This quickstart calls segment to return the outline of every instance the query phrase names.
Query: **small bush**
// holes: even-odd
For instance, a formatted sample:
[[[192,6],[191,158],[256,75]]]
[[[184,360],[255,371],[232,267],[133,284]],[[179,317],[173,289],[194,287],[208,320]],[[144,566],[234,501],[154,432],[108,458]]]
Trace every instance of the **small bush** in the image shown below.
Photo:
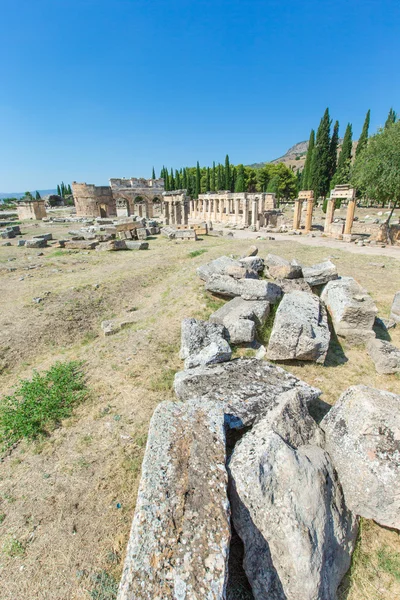
[[[71,415],[74,406],[88,395],[80,362],[75,361],[63,363],[57,361],[50,370],[42,374],[34,372],[32,380],[21,380],[18,386],[12,395],[6,396],[0,401],[0,441],[4,447],[9,447],[24,438],[32,440],[42,435],[46,435],[59,424],[61,420]]]
[[[90,597],[94,600],[115,600],[117,596],[118,588],[118,582],[114,578],[114,577],[105,571],[101,571],[101,572],[93,576],[93,579],[95,586],[90,592]]]
[[[204,248],[202,249],[194,250],[190,252],[189,252],[188,256],[192,258],[199,256],[207,252],[208,250]]]
[[[4,542],[2,548],[2,552],[7,556],[11,558],[19,557],[23,557],[25,554],[25,547],[23,543],[14,537],[8,537]]]

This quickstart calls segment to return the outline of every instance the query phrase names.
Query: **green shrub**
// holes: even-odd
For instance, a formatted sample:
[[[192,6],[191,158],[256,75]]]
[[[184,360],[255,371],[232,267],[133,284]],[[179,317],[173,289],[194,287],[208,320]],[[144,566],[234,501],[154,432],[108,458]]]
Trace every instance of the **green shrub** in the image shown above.
[[[202,249],[194,250],[190,252],[189,252],[188,256],[192,258],[199,256],[203,254],[208,251],[208,250],[204,248]]]
[[[21,380],[13,394],[2,398],[0,402],[0,441],[4,447],[9,447],[24,438],[32,440],[42,435],[46,435],[60,423],[61,419],[68,417],[72,414],[73,407],[87,396],[87,390],[81,368],[82,364],[76,361],[63,363],[58,362],[53,365],[50,370],[42,374],[35,371],[31,380]]]
[[[270,312],[267,319],[265,323],[257,328],[257,338],[260,343],[267,345],[269,341],[271,334],[275,318],[276,313],[279,305],[279,303],[271,305]]]
[[[90,592],[90,597],[94,600],[115,600],[117,596],[118,588],[118,582],[114,578],[114,577],[105,571],[101,571],[100,573],[95,574],[92,578],[94,582],[95,586]]]

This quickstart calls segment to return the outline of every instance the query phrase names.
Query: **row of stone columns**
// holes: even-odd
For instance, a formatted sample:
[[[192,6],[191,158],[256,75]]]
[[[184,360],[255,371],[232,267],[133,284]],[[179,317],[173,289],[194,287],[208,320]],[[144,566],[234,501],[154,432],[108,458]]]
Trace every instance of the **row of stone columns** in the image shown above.
[[[164,213],[165,221],[166,225],[188,225],[189,207],[188,202],[174,201],[164,201]]]
[[[240,209],[241,199],[237,198],[197,199],[191,201],[191,216],[194,220],[217,221],[230,220],[237,224],[241,224],[245,226],[250,225],[249,219],[250,207],[250,202],[248,198],[242,199],[243,209],[241,214]],[[251,200],[251,225],[256,228],[259,223],[259,200]]]
[[[356,200],[351,198],[348,202],[345,225],[344,228],[344,234],[350,234],[351,232],[354,219],[356,204]],[[324,233],[329,234],[331,233],[331,225],[334,219],[335,205],[335,199],[328,199],[327,206],[324,228]]]
[[[295,201],[295,208],[293,220],[293,229],[300,229],[303,200],[298,198]],[[305,223],[305,229],[307,232],[311,230],[312,226],[312,220],[314,203],[314,199],[312,198],[307,200],[306,218]]]

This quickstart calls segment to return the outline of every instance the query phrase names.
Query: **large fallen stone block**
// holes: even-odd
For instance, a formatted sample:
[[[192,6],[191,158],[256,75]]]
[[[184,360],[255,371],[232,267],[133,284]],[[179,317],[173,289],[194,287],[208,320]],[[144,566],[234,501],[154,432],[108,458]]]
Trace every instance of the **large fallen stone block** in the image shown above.
[[[347,505],[355,513],[369,519],[373,519],[382,525],[400,529],[400,496],[399,492],[400,470],[400,396],[384,391],[361,385],[357,385],[347,389],[320,423],[326,437],[326,448],[332,458],[343,488]]]
[[[206,289],[216,294],[228,297],[240,296],[244,299],[249,300],[264,300],[275,304],[280,298],[282,294],[280,287],[274,283],[262,280],[248,279],[241,279],[237,280],[226,275],[211,275],[206,282]]]
[[[189,369],[200,365],[204,365],[227,361],[231,358],[232,351],[227,340],[228,334],[224,327],[218,324],[191,318],[182,320],[181,333],[181,343],[180,358],[185,360],[185,369]]]
[[[43,234],[33,235],[32,238],[35,239],[39,239],[37,238],[43,239],[47,241],[53,240],[52,233],[45,233]]]
[[[169,226],[165,226],[161,228],[160,232],[163,236],[168,238],[169,239],[175,239],[176,230]]]
[[[330,335],[325,307],[316,295],[301,291],[295,291],[285,294],[278,308],[268,345],[267,358],[271,360],[308,360],[323,363],[329,347]]]
[[[232,428],[239,428],[252,425],[280,404],[280,396],[286,392],[296,390],[304,402],[308,403],[318,398],[322,392],[318,389],[310,386],[282,368],[254,358],[248,359],[237,359],[226,363],[195,368],[188,371],[179,372],[175,375],[174,388],[178,398],[185,401],[196,398],[204,398],[224,405],[227,423]]]
[[[25,245],[26,248],[42,248],[47,247],[47,240],[42,238],[35,238],[30,240],[26,240]]]
[[[378,374],[391,374],[399,372],[400,374],[400,349],[389,342],[373,338],[367,342],[367,351],[374,363]]]
[[[317,286],[325,284],[330,281],[338,278],[337,267],[330,260],[308,267],[303,266],[302,269],[304,279],[312,286]]]
[[[158,405],[151,420],[134,518],[117,600],[168,600],[204,598],[211,600],[223,600],[225,593],[230,535],[230,514],[227,489],[224,419],[222,410],[211,402],[203,400],[186,403],[164,402]]]
[[[267,269],[267,275],[275,279],[297,279],[303,277],[302,269],[301,265],[289,261],[277,255],[268,254],[265,262]]]
[[[342,490],[329,456],[318,444],[321,435],[318,427],[313,420],[302,421],[302,415],[295,412],[292,419],[284,418],[285,426],[283,432],[281,425],[282,417],[279,413],[273,422],[267,418],[261,420],[236,444],[230,462],[232,515],[236,531],[243,540],[245,552],[244,566],[255,600],[336,600],[336,592],[341,580],[349,567],[357,533],[357,520],[345,506]]]
[[[240,264],[248,269],[255,271],[258,273],[262,273],[264,269],[264,260],[261,258],[257,256],[248,256],[250,257],[246,257],[239,259]]]
[[[240,297],[236,297],[225,304],[208,318],[211,322],[218,323],[225,326],[229,334],[229,341],[234,344],[239,343],[248,343],[254,341],[256,330],[256,325],[262,325],[266,320],[270,311],[270,306],[268,301],[252,301],[244,300]]]
[[[281,287],[283,293],[285,294],[289,293],[293,291],[303,291],[309,293],[313,293],[311,286],[302,278],[295,279],[278,279],[274,282]]]
[[[321,299],[326,306],[332,318],[334,328],[337,335],[345,338],[352,343],[362,343],[375,336],[373,329],[375,318],[377,313],[377,309],[372,299],[367,292],[352,277],[343,277],[337,280],[329,282],[324,289],[321,295]]]
[[[197,239],[197,235],[195,230],[191,229],[183,229],[181,230],[176,230],[175,234],[175,238],[177,239],[188,240],[196,241]]]
[[[228,266],[225,270],[224,274],[237,279],[249,278],[252,279],[258,279],[259,277],[257,272],[244,266]]]
[[[91,250],[95,249],[99,244],[99,242],[97,241],[81,240],[70,240],[65,242],[64,247],[67,249]]]
[[[398,323],[400,323],[400,291],[399,291],[395,294],[391,308],[391,313],[390,315],[391,319],[392,319]]]
[[[226,268],[231,267],[241,267],[240,262],[231,258],[227,256],[222,256],[208,263],[201,266],[197,270],[197,274],[202,280],[206,281],[213,275],[221,275],[225,274]]]
[[[117,240],[113,239],[105,242],[99,243],[97,247],[97,251],[114,251],[127,250],[126,241],[127,240]]]
[[[128,250],[147,250],[149,247],[149,243],[144,241],[125,240],[125,245]]]

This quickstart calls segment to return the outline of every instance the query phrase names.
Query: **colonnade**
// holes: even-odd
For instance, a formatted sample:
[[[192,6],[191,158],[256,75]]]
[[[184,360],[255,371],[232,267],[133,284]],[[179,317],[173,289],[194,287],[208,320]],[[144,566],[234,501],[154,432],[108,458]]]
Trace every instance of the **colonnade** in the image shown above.
[[[264,212],[275,208],[275,195],[264,193],[255,194],[249,193],[235,193],[226,192],[222,193],[209,193],[199,195],[198,199],[194,199],[190,201],[190,218],[194,220],[199,220],[215,222],[228,222],[246,227],[251,226],[257,229],[264,225]]]

